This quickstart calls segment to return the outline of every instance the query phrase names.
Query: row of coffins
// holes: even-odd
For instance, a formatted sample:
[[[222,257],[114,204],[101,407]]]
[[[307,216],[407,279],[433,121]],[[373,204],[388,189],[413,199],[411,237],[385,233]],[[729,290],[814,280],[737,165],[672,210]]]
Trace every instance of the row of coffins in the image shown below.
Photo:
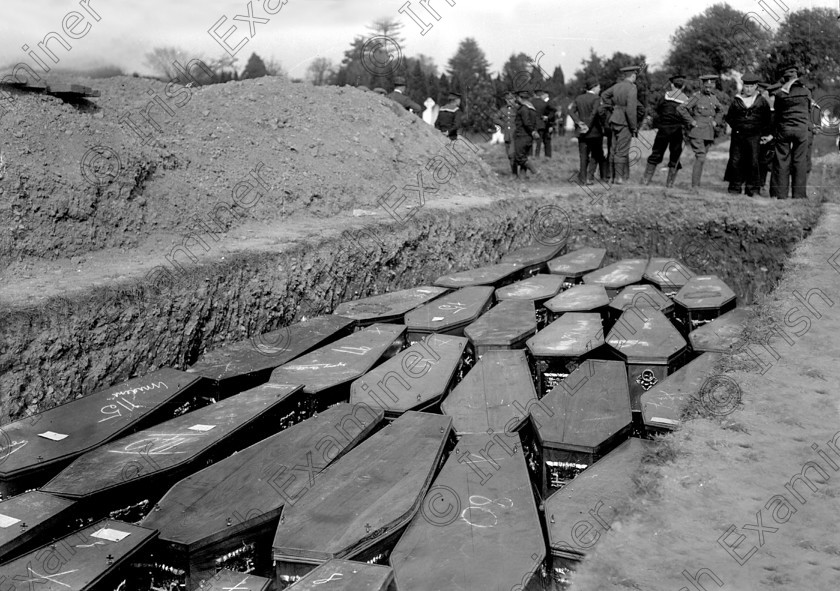
[[[529,565],[511,585],[527,588],[549,572],[542,531],[550,533],[562,506],[549,516],[549,501],[626,448],[634,417],[652,433],[675,427],[682,407],[716,361],[708,354],[681,366],[700,351],[724,350],[737,336],[742,310],[725,313],[728,294],[696,281],[682,265],[650,261],[617,264],[593,278],[605,255],[594,248],[551,259],[557,248],[529,247],[518,260],[442,278],[434,285],[343,303],[333,316],[316,318],[208,353],[187,372],[164,369],[4,427],[0,484],[7,499],[0,504],[0,562],[0,576],[14,576],[25,552],[45,554],[56,542],[97,526],[108,533],[91,546],[120,542],[134,534],[135,549],[108,553],[105,563],[68,551],[60,572],[89,572],[79,589],[149,588],[172,584],[211,589],[224,573],[246,572],[253,585],[307,583],[309,571],[346,558],[355,560],[334,571],[337,581],[365,564],[391,561],[395,576],[374,576],[384,587],[419,588],[420,571],[438,563],[441,586],[468,588],[455,553],[463,536],[487,536],[462,561],[506,565],[497,545],[522,547],[508,562]],[[598,302],[583,312],[547,305],[576,290],[597,291]],[[26,575],[44,584],[55,574],[51,567]],[[557,551],[552,540],[550,554],[561,561],[576,555]],[[673,313],[681,301],[686,311],[682,326]],[[563,277],[539,273],[563,265]],[[501,571],[486,568],[489,586]]]

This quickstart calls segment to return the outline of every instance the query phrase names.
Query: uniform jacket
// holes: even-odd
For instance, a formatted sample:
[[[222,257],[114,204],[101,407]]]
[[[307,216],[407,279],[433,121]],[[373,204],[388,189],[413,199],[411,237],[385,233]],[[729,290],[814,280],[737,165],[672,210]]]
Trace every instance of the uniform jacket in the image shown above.
[[[548,103],[540,98],[535,98],[531,101],[533,105],[536,112],[537,120],[537,131],[543,131],[546,127],[546,120],[542,117],[546,115],[546,111],[548,107]]]
[[[599,109],[601,99],[599,95],[589,92],[585,92],[574,99],[569,108],[569,113],[576,125],[576,136],[588,139],[602,137],[603,133],[601,120]],[[580,123],[586,124],[589,129],[585,134],[581,133]]]
[[[423,107],[418,104],[408,97],[400,92],[394,91],[387,95],[387,97],[401,105],[407,110],[412,110],[418,114],[422,113]]]
[[[505,104],[495,115],[493,118],[493,122],[500,127],[504,135],[505,142],[511,142],[514,135],[515,121],[517,109],[515,105],[511,106]]]
[[[602,96],[602,101],[608,106],[612,105],[612,112],[607,123],[623,126],[628,126],[631,132],[634,133],[638,130],[638,106],[637,89],[636,85],[628,80],[624,80],[614,85],[605,91]]]
[[[715,127],[721,123],[723,119],[723,107],[720,102],[714,94],[706,94],[702,92],[698,92],[684,105],[679,106],[678,110],[683,110],[698,124],[690,129],[688,136],[691,138],[695,138],[712,141],[715,137]]]
[[[804,129],[812,127],[811,116],[812,99],[810,91],[797,80],[791,86],[785,85],[774,93],[774,100],[773,105],[774,111],[773,122],[775,128],[794,129],[800,128]]]
[[[440,108],[438,117],[435,123],[435,128],[447,134],[451,139],[457,139],[457,134],[462,125],[462,111],[457,107],[447,105]]]
[[[732,128],[733,134],[741,134],[747,136],[762,136],[771,135],[771,112],[769,103],[759,94],[751,106],[747,107],[741,95],[736,95],[727,112],[725,120]]]
[[[531,103],[526,101],[523,105],[522,103],[517,110],[515,121],[515,138],[531,137],[533,132],[537,130],[537,120],[536,109]]]
[[[680,90],[676,90],[663,93],[662,95],[658,96],[653,105],[651,116],[653,120],[652,127],[657,129],[670,130],[681,128],[690,128],[692,120],[686,109],[679,109],[680,106],[685,106],[689,101],[688,97]]]

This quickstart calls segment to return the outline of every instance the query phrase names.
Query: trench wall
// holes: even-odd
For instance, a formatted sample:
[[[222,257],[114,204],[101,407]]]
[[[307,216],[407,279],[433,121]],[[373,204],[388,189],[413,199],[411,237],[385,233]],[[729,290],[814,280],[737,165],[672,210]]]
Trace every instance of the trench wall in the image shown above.
[[[340,301],[431,282],[444,273],[495,262],[509,250],[530,242],[536,230],[543,239],[554,240],[567,235],[570,249],[584,244],[607,247],[608,261],[635,256],[676,256],[697,272],[715,272],[731,285],[743,303],[751,303],[758,294],[769,292],[781,276],[786,257],[816,223],[820,208],[808,204],[756,208],[748,202],[721,212],[701,200],[683,201],[634,193],[628,198],[594,202],[588,197],[536,197],[488,202],[480,206],[443,209],[427,207],[405,224],[377,222],[366,232],[348,232],[275,252],[247,253],[228,258],[224,263],[194,267],[174,279],[167,275],[83,291],[69,298],[54,298],[35,310],[5,306],[0,312],[0,415],[5,423],[165,365],[185,370],[205,350],[294,322],[301,317],[330,312]],[[568,219],[568,226],[546,237],[539,218]]]

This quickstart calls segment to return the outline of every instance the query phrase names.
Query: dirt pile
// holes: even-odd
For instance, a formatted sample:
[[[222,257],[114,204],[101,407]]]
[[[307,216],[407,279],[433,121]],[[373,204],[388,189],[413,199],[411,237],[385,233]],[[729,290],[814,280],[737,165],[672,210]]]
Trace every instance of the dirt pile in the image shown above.
[[[422,200],[421,190],[439,197],[486,190],[496,185],[495,176],[467,145],[457,145],[453,154],[440,133],[382,96],[352,88],[316,87],[267,78],[200,87],[187,87],[141,78],[120,77],[102,80],[73,80],[100,90],[102,97],[72,105],[50,96],[5,89],[12,95],[11,108],[0,120],[0,219],[3,227],[0,250],[3,260],[28,256],[58,259],[111,247],[132,248],[159,235],[228,230],[248,220],[272,221],[300,213],[322,217],[351,214],[354,208],[378,209],[377,199],[394,187],[386,203],[395,204],[405,195],[404,206]]]

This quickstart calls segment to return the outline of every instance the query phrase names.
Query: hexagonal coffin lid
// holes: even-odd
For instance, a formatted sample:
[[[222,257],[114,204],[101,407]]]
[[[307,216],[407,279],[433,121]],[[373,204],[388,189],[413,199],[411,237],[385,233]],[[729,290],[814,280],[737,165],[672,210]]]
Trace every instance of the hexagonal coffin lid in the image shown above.
[[[716,276],[712,275],[693,276],[679,291],[673,298],[677,304],[688,310],[705,310],[721,308],[735,299],[736,295],[732,289]]]
[[[616,509],[630,498],[634,487],[632,477],[639,470],[644,453],[654,445],[651,441],[631,438],[588,468],[563,488],[548,498],[545,503],[545,517],[548,530],[549,544],[552,555],[578,560],[582,559],[598,540],[606,535],[607,531],[601,523],[611,523],[616,516]],[[590,513],[594,508],[597,519]]]
[[[585,275],[583,280],[587,284],[603,285],[607,289],[618,289],[641,281],[648,263],[648,259],[623,259]]]
[[[651,285],[632,285],[625,288],[610,302],[609,307],[619,313],[624,311],[628,308],[650,308],[658,310],[666,314],[670,313],[674,307],[674,302],[655,287]]]
[[[543,398],[539,406],[531,409],[531,419],[541,444],[544,448],[600,455],[614,443],[615,438],[628,429],[632,421],[629,391],[625,363],[617,361],[586,360]]]
[[[409,331],[426,332],[445,332],[474,321],[481,313],[491,300],[493,293],[493,288],[489,286],[478,286],[460,289],[450,294],[443,296],[436,301],[426,304],[406,314],[405,323]]]
[[[695,273],[688,268],[679,261],[675,259],[667,258],[651,258],[644,272],[643,278],[663,291],[679,290]]]
[[[578,285],[566,290],[544,303],[544,307],[557,314],[572,312],[589,312],[607,306],[610,302],[606,289],[600,285]]]
[[[658,310],[648,309],[630,309],[625,311],[610,331],[606,341],[627,363],[640,364],[668,364],[687,347],[686,342],[668,318]]]
[[[353,319],[333,315],[313,318],[279,329],[255,336],[250,339],[234,343],[209,352],[202,356],[188,371],[218,382],[240,378],[263,372],[267,374],[275,368],[291,361],[296,358],[329,341],[346,335],[352,327]]]
[[[497,300],[501,301],[508,300],[518,300],[537,301],[552,298],[559,293],[566,278],[558,275],[539,274],[532,277],[516,282],[504,287],[497,289],[495,293]]]
[[[486,353],[444,401],[441,406],[443,413],[453,418],[453,427],[457,435],[470,434],[486,434],[489,428],[498,433],[513,432],[526,421],[529,405],[538,399],[524,350],[491,350]]]
[[[144,518],[140,524],[151,529],[160,530],[160,539],[179,546],[189,552],[227,538],[236,538],[245,530],[267,521],[279,519],[280,512],[288,499],[294,500],[309,491],[308,471],[316,478],[332,463],[360,442],[383,420],[384,414],[381,409],[353,408],[350,404],[341,403],[319,414],[269,437],[182,480],[173,486],[158,503],[158,507]]]
[[[403,338],[406,327],[402,325],[386,324],[375,324],[316,350],[278,368],[272,372],[270,381],[274,383],[303,384],[306,394],[315,394],[336,386],[347,383],[361,376],[374,366],[387,351]]]
[[[286,507],[274,537],[273,556],[275,560],[316,564],[335,558],[351,558],[392,534],[408,523],[419,510],[451,432],[451,418],[439,415],[409,411],[358,446],[325,471],[311,491],[298,499],[294,505]]]
[[[0,519],[2,523],[0,527],[0,563],[9,560],[4,557],[9,555],[22,546],[29,543],[36,538],[54,537],[54,531],[51,536],[50,528],[62,521],[71,513],[70,509],[75,503],[73,501],[38,491],[29,491],[0,502]]]
[[[534,357],[579,357],[604,344],[603,326],[600,315],[595,313],[566,313],[525,342]]]
[[[446,288],[431,286],[422,286],[373,296],[353,301],[341,303],[333,313],[367,324],[374,322],[391,322],[398,321],[408,312],[447,292]]]
[[[394,577],[393,568],[386,566],[338,559],[334,559],[327,562],[315,569],[288,588],[288,591],[322,591],[325,582],[329,591],[387,591],[392,584]]]
[[[740,343],[740,334],[752,314],[748,309],[737,308],[724,314],[712,321],[689,333],[688,337],[693,349],[699,352],[727,352]]]
[[[202,581],[200,591],[267,591],[274,588],[270,579],[242,572],[236,572],[226,569],[222,569],[213,576],[206,580]]]
[[[282,403],[287,397],[300,390],[300,386],[266,384],[216,403],[166,421],[155,427],[140,431],[107,444],[80,457],[42,487],[43,491],[73,499],[88,499],[107,490],[115,493],[128,487],[149,486],[151,479],[188,465],[202,454],[236,436],[260,417]]]
[[[416,410],[433,404],[446,393],[460,364],[468,339],[458,336],[430,334],[422,342],[416,343],[366,374],[352,383],[350,393],[350,403],[355,404],[365,404],[376,410],[382,408],[390,416],[412,410]]]
[[[542,244],[538,243],[529,245],[515,250],[503,256],[500,263],[516,263],[526,267],[542,264],[556,257],[566,248],[565,239],[557,244]]]
[[[464,333],[476,347],[488,346],[505,347],[513,347],[535,333],[537,328],[534,303],[530,301],[508,300],[499,303],[466,328]]]
[[[399,589],[437,589],[451,591],[463,591],[530,588],[526,585],[545,557],[544,544],[527,468],[521,445],[501,447],[486,435],[466,435],[460,439],[455,452],[450,455],[424,502],[422,515],[416,516],[393,551],[390,560],[395,572],[395,580]],[[505,438],[518,442],[518,436],[514,434]],[[478,453],[486,450],[484,460]],[[482,476],[489,472],[493,477]]]
[[[458,272],[440,277],[433,284],[437,286],[456,289],[460,288],[473,286],[492,285],[496,287],[502,282],[518,272],[524,269],[523,265],[516,263],[501,263],[485,266],[470,270]]]
[[[550,273],[564,276],[575,279],[580,277],[600,267],[606,254],[606,249],[600,248],[585,247],[555,258],[548,262],[548,266]]]
[[[705,353],[660,382],[641,395],[641,409],[645,425],[655,428],[673,430],[679,424],[681,414],[688,399],[698,395],[704,382],[713,375],[714,368],[722,355],[716,353]]]

